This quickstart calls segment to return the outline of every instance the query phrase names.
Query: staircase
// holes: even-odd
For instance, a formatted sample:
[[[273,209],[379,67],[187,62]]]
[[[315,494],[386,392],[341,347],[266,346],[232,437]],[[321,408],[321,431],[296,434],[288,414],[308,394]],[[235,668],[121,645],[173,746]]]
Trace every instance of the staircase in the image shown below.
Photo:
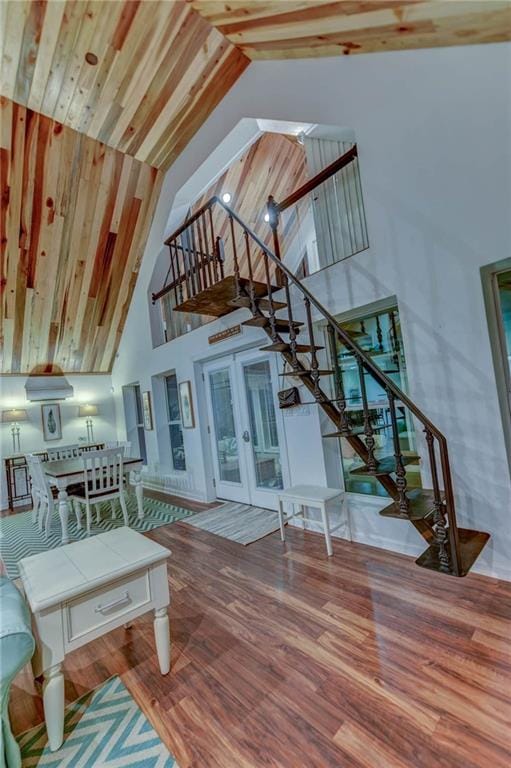
[[[170,253],[170,265],[163,288],[153,295],[153,303],[172,291],[173,310],[220,317],[243,308],[250,314],[242,325],[259,328],[267,334],[269,343],[260,348],[282,357],[332,422],[334,430],[323,437],[346,440],[363,462],[355,473],[373,477],[388,493],[391,501],[379,514],[409,522],[425,540],[428,547],[416,561],[419,566],[455,576],[464,576],[470,569],[489,538],[489,534],[457,527],[454,497],[446,438],[415,404],[378,366],[296,276],[283,263],[280,252],[279,215],[285,206],[299,199],[356,157],[356,146],[279,206],[270,196],[268,207],[271,231],[271,247],[254,232],[218,197],[212,198],[166,240]],[[336,353],[331,368],[325,367],[323,347],[316,342],[313,318],[327,323],[327,336],[332,352],[339,341],[351,355],[359,370],[363,418],[362,426],[351,423]],[[396,410],[398,406],[407,409],[424,431],[428,455],[431,489],[408,489],[407,466],[419,458],[402,454]],[[366,376],[372,377],[386,393],[390,415],[393,451],[390,456],[376,458],[376,431],[367,399]]]

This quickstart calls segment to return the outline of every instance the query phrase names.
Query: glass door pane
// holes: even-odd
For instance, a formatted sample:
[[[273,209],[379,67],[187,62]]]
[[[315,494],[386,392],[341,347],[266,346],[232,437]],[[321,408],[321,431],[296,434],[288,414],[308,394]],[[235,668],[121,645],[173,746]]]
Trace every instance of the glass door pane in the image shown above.
[[[508,362],[508,370],[511,377],[511,270],[498,274],[497,279],[501,317],[502,321],[504,348],[505,356]]]
[[[240,465],[234,415],[230,374],[229,367],[209,373],[209,379],[212,411],[214,426],[214,433],[219,475],[221,481],[241,484],[241,478]]]
[[[251,435],[251,440],[255,471],[256,486],[259,488],[278,489],[283,487],[279,444],[270,366],[268,359],[244,365],[244,377]]]

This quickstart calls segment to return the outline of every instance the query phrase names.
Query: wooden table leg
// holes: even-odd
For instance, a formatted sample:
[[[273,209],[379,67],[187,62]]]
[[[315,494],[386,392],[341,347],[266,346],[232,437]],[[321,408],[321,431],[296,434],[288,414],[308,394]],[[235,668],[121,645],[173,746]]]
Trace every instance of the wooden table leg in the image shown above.
[[[66,545],[69,541],[68,528],[69,504],[65,481],[57,480],[57,487],[59,491],[58,498],[58,508],[61,525],[62,534],[61,543]]]
[[[144,517],[143,500],[143,488],[140,470],[135,470],[133,473],[135,484],[135,491],[137,502],[137,516],[141,521]]]
[[[167,607],[155,610],[154,627],[154,631],[156,648],[161,674],[166,675],[170,669],[170,638],[168,612]]]
[[[61,665],[56,665],[44,671],[43,698],[44,713],[49,745],[51,751],[56,751],[61,747],[63,740],[64,718],[64,677],[61,671]]]

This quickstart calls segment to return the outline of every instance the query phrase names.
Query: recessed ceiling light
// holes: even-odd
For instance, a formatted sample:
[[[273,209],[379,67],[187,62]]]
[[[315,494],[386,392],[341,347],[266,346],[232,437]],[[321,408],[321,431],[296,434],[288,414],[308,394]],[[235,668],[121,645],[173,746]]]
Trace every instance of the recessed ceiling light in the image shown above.
[[[226,192],[222,194],[222,199],[224,203],[229,203],[231,200],[231,194],[227,192]]]
[[[97,55],[92,52],[87,52],[85,55],[85,59],[89,64],[93,66],[97,65],[98,61],[98,59]]]

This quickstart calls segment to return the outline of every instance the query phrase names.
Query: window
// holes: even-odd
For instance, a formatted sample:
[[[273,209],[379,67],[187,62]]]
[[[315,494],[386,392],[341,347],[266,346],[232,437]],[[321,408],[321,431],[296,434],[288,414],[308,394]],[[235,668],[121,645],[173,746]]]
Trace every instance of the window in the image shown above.
[[[167,404],[169,431],[173,469],[182,471],[186,470],[186,463],[183,438],[179,400],[178,388],[176,374],[165,377],[167,400]]]
[[[406,393],[408,388],[404,353],[398,308],[393,308],[346,322],[340,320],[341,325],[394,383]],[[378,459],[394,454],[389,406],[385,391],[369,374],[364,377],[376,444],[375,454]],[[347,402],[347,411],[352,425],[363,427],[362,398],[358,366],[350,350],[337,342],[336,354]],[[345,487],[348,492],[385,496],[389,495],[374,477],[357,475],[352,472],[363,463],[346,440],[341,439],[341,448]],[[415,454],[415,432],[413,422],[408,411],[396,402],[400,447],[404,456]],[[407,466],[407,488],[421,488],[421,481],[419,463],[418,459]]]

